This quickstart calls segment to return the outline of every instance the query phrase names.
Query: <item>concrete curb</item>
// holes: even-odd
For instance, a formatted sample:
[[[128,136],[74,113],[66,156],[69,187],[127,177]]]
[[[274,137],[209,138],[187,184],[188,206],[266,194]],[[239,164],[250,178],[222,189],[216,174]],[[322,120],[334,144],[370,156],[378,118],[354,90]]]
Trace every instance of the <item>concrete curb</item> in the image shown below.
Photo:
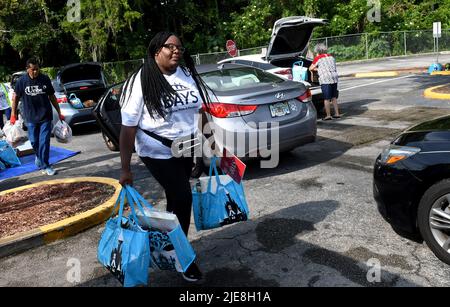
[[[433,90],[446,86],[448,86],[448,84],[443,84],[445,85],[441,85],[429,88],[424,91],[424,97],[426,98],[433,99],[450,100],[450,94],[440,93],[433,92],[435,91]]]
[[[434,71],[430,74],[433,75],[450,75],[450,71]]]
[[[51,180],[7,190],[0,193],[2,195],[48,184],[70,183],[83,181],[104,183],[115,187],[115,192],[112,197],[102,204],[92,209],[69,218],[28,231],[0,239],[0,257],[4,257],[12,254],[17,253],[61,239],[73,235],[103,222],[110,216],[116,200],[118,198],[121,188],[121,186],[117,180],[103,177],[78,177],[76,178]]]
[[[339,77],[361,78],[385,77],[393,77],[405,74],[427,73],[427,68],[425,67],[410,67],[406,68],[401,68],[393,70],[385,71],[360,72],[358,73],[350,73],[339,75]]]
[[[360,78],[377,77],[394,77],[399,75],[400,74],[396,71],[381,71],[379,72],[373,72],[357,73],[353,76],[356,78]]]

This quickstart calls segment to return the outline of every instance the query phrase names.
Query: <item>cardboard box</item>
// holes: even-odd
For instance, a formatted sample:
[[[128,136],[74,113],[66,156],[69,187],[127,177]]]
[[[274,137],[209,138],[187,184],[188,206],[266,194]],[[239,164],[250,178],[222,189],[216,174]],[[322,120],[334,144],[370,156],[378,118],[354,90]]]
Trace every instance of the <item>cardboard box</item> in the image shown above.
[[[15,147],[16,153],[18,157],[21,157],[29,155],[34,154],[34,151],[29,140],[23,144],[19,146]]]

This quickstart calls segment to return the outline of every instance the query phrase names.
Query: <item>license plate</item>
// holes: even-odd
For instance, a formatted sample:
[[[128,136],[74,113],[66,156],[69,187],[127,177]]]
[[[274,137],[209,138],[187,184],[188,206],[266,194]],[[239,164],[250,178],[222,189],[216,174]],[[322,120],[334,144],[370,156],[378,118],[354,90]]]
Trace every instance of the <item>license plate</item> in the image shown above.
[[[291,113],[290,112],[289,106],[287,102],[280,102],[278,103],[277,103],[270,105],[271,116],[273,117],[277,117],[284,116]]]

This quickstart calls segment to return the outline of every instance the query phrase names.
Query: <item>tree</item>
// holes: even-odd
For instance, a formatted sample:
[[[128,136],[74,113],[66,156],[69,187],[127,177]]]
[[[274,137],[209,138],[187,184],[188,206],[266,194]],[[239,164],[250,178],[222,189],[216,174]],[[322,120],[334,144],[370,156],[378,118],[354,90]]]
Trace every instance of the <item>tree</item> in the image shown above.
[[[127,0],[97,0],[91,1],[85,0],[81,0],[81,20],[78,22],[71,22],[66,20],[61,23],[63,29],[72,35],[79,45],[78,54],[82,61],[90,60],[97,61],[101,61],[104,57],[110,38],[113,43],[117,42],[118,34],[125,28],[132,29],[132,22],[140,18],[142,14],[131,9]]]

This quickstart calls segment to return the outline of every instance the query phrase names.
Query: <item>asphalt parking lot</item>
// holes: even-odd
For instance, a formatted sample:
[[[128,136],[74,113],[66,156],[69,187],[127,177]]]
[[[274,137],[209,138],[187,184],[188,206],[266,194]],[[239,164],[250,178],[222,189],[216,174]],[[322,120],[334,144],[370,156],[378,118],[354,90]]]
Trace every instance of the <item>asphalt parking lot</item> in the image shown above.
[[[248,163],[244,184],[251,213],[251,221],[208,231],[196,232],[193,223],[190,230],[190,236],[205,278],[203,286],[272,286],[276,287],[355,286],[450,286],[450,268],[438,260],[424,244],[418,244],[398,236],[380,216],[372,196],[372,168],[376,157],[396,134],[415,123],[450,113],[450,102],[425,99],[422,95],[425,88],[448,82],[445,76],[432,77],[424,74],[409,74],[393,78],[373,79],[342,78],[340,84],[340,105],[343,118],[329,122],[318,121],[318,141],[281,155],[279,167],[272,169],[260,169],[257,161]],[[72,237],[13,256],[0,259],[0,286],[120,286],[116,280],[96,261],[96,248],[103,226],[98,226]],[[119,154],[108,151],[95,125],[74,130],[76,135],[71,143],[62,146],[72,150],[80,150],[81,154],[57,164],[58,178],[81,176],[104,176],[118,179],[120,166]],[[158,206],[164,207],[164,196],[160,188],[138,160],[134,157],[135,186],[148,198],[155,199]],[[150,270],[150,286],[187,286],[180,276],[175,273]],[[36,172],[0,182],[0,190],[49,179]],[[72,273],[75,267],[80,269],[79,279]]]

